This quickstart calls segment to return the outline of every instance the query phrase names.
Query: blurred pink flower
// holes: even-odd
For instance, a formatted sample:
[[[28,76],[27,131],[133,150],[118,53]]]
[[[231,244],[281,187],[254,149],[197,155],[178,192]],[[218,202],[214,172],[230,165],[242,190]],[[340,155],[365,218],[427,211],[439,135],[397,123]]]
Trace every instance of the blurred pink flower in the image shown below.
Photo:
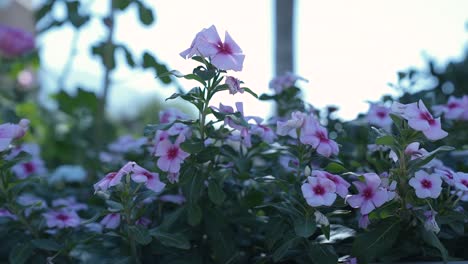
[[[147,228],[152,222],[149,218],[146,217],[142,217],[137,220],[136,220],[135,224],[143,226]]]
[[[318,121],[313,115],[309,115],[305,120],[304,125],[301,130],[300,138],[300,142],[304,144],[309,144],[316,149],[317,153],[323,156],[328,157],[332,155],[336,155],[340,152],[337,143],[333,140],[329,139],[328,134],[326,128],[321,126]]]
[[[446,105],[437,105],[432,107],[435,113],[439,115],[443,113],[444,113],[444,117],[447,119],[458,120],[468,120],[468,96],[466,95],[465,95],[461,98],[457,98],[453,96],[450,96]]]
[[[101,190],[105,191],[110,187],[118,185],[121,181],[123,174],[119,174],[118,172],[110,172],[102,179],[95,184],[94,183],[94,187],[95,191]]]
[[[28,129],[30,121],[26,119],[22,119],[18,124],[7,123],[3,124],[0,125],[0,152],[6,150],[9,146],[13,140],[23,137]]]
[[[70,197],[56,199],[52,201],[52,206],[55,207],[61,207],[68,210],[75,211],[83,210],[87,210],[88,208],[87,204],[79,203],[77,202],[75,197],[71,196],[68,196]]]
[[[9,57],[13,57],[20,56],[27,53],[31,52],[35,47],[35,41],[33,35],[19,28],[16,28],[0,24],[0,54]]]
[[[442,181],[440,175],[435,173],[430,175],[426,172],[422,170],[415,172],[415,177],[411,178],[408,184],[413,187],[416,192],[416,196],[419,198],[437,198],[440,194],[442,189],[441,184],[442,186]]]
[[[126,135],[119,137],[116,141],[109,144],[108,148],[113,152],[121,153],[136,152],[141,152],[142,150],[141,146],[142,147],[147,141],[146,137],[135,139],[133,136],[129,135]]]
[[[162,124],[171,123],[175,121],[176,120],[184,120],[189,118],[188,115],[181,111],[175,108],[168,108],[164,110],[159,112],[159,122]]]
[[[361,228],[366,229],[370,223],[370,222],[369,218],[367,214],[363,215],[360,215],[358,222],[358,226]]]
[[[386,189],[380,189],[381,179],[377,174],[373,173],[364,173],[365,183],[358,181],[354,181],[353,184],[358,190],[359,194],[354,195],[350,195],[346,198],[346,202],[353,208],[360,208],[361,215],[367,215],[376,208],[379,207],[388,201],[388,195]]]
[[[152,173],[135,163],[133,167],[132,172],[133,172],[131,176],[132,180],[138,183],[145,183],[145,186],[149,189],[157,193],[161,192],[164,189],[165,185],[164,183],[160,181],[158,173]]]
[[[307,83],[307,80],[301,77],[290,72],[287,72],[284,74],[276,77],[269,82],[269,88],[275,90],[276,94],[280,93],[284,90],[288,88],[293,87],[298,80],[306,81]]]
[[[244,88],[243,90],[240,86],[242,82],[238,79],[234,77],[230,76],[227,76],[225,82],[229,89],[229,93],[234,95],[235,94],[239,92],[240,93],[244,93]]]
[[[326,178],[318,177],[307,177],[308,183],[304,183],[301,187],[302,193],[308,204],[313,207],[321,206],[323,205],[328,206],[332,205],[336,198],[336,187],[334,183],[330,180]]]
[[[294,138],[297,138],[297,129],[303,127],[305,121],[307,117],[307,114],[299,111],[296,111],[291,114],[291,119],[290,119],[286,121],[277,121],[277,134],[283,136],[289,135],[290,136]]]
[[[458,172],[454,175],[454,185],[459,191],[464,192],[468,192],[468,173]]]
[[[389,115],[391,111],[389,108],[376,104],[371,104],[368,112],[366,117],[369,124],[385,129],[386,131],[390,131],[392,123],[393,122]]]
[[[13,220],[17,220],[17,216],[13,214],[8,210],[3,208],[0,208],[0,217],[7,217]]]
[[[63,210],[59,211],[50,211],[42,214],[46,220],[47,227],[52,228],[57,227],[55,228],[61,229],[69,227],[76,227],[80,225],[81,220],[80,218],[75,211],[66,211]]]
[[[100,222],[100,223],[104,228],[112,229],[116,229],[120,224],[120,214],[118,213],[113,213],[106,215]]]

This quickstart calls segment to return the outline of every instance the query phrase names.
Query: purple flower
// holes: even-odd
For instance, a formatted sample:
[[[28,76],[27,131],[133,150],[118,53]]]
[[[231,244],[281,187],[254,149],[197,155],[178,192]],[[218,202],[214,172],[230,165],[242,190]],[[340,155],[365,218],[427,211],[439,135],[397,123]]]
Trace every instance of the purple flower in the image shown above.
[[[282,91],[295,85],[296,81],[300,80],[308,82],[307,81],[307,80],[301,77],[290,72],[287,72],[284,74],[276,77],[269,82],[269,88],[273,89],[277,94],[281,93]]]
[[[447,167],[443,167],[441,168],[437,168],[434,170],[437,174],[441,175],[442,178],[448,185],[453,186],[454,184],[454,179],[456,174],[454,171]]]
[[[30,194],[22,194],[17,198],[17,202],[21,205],[25,207],[24,212],[25,216],[27,216],[27,217],[31,214],[33,210],[39,210],[45,208],[47,208],[47,204],[45,200]]]
[[[130,135],[126,135],[119,137],[116,141],[110,144],[109,144],[108,148],[113,152],[120,153],[137,152],[141,152],[141,147],[148,141],[145,137],[137,139],[134,138]]]
[[[169,202],[177,204],[183,204],[186,200],[186,198],[181,194],[167,194],[159,197],[159,200],[166,202]]]
[[[440,229],[436,221],[435,217],[437,213],[438,212],[432,211],[426,211],[425,210],[424,215],[426,218],[424,224],[424,228],[429,231],[437,233],[441,230]]]
[[[250,127],[250,133],[254,135],[257,135],[262,138],[263,141],[267,143],[272,144],[277,137],[273,129],[266,125],[260,124],[263,120],[262,118],[256,117],[250,117],[255,120],[256,124],[251,124]]]
[[[294,138],[297,138],[297,129],[301,128],[304,124],[306,117],[307,119],[307,114],[299,111],[296,111],[291,114],[291,119],[290,119],[286,121],[277,121],[277,134],[283,136],[289,135],[290,136]]]
[[[280,155],[279,161],[281,165],[286,171],[291,172],[295,171],[298,168],[299,164],[299,160],[295,157],[288,155],[282,155],[281,157]],[[295,167],[291,167],[290,164],[294,166]]]
[[[180,174],[178,173],[168,173],[167,175],[167,179],[168,179],[170,183],[174,183],[179,182],[179,180]]]
[[[133,172],[131,176],[132,180],[138,183],[145,183],[145,186],[149,189],[157,193],[161,192],[164,188],[165,184],[160,181],[158,173],[152,173],[145,169],[135,163],[133,167],[132,172]]]
[[[329,139],[328,134],[326,128],[321,126],[316,118],[312,114],[305,119],[304,125],[301,131],[300,140],[303,144],[309,144],[316,149],[317,153],[323,156],[328,157],[332,155],[338,155],[339,149],[337,143],[333,140]]]
[[[360,215],[358,222],[358,226],[361,228],[366,229],[370,223],[371,223],[367,214],[363,215]]]
[[[356,208],[360,208],[361,215],[367,215],[376,208],[379,207],[388,201],[388,194],[386,190],[379,188],[381,183],[381,179],[377,174],[373,173],[364,173],[365,183],[358,181],[354,181],[353,183],[360,193],[355,195],[351,195],[347,197],[346,201],[351,207]]]
[[[432,109],[439,115],[443,113],[446,119],[457,120],[467,120],[468,114],[468,96],[466,95],[461,98],[457,98],[453,96],[450,96],[446,105],[441,105],[433,106]]]
[[[99,191],[97,190],[101,190],[105,191],[109,188],[116,185],[120,184],[123,174],[119,174],[118,172],[109,172],[105,177],[95,184],[94,185],[95,192]]]
[[[336,187],[334,183],[330,180],[326,178],[318,177],[307,177],[308,183],[304,183],[301,187],[302,193],[308,204],[313,207],[321,206],[323,205],[328,206],[332,205],[336,198]]]
[[[173,144],[169,139],[163,141],[159,143],[155,153],[155,156],[159,157],[157,164],[160,169],[167,172],[172,173],[178,173],[180,169],[181,164],[190,154],[184,151],[180,147],[180,143],[184,142],[186,138],[182,135],[180,135]]]
[[[7,26],[5,25],[0,25],[0,54],[1,54],[7,57],[13,57],[20,56],[27,53],[32,51],[35,47],[35,43],[33,35],[21,29]]]
[[[8,149],[12,141],[19,138],[23,137],[28,129],[29,124],[29,120],[25,119],[23,119],[17,124],[6,123],[0,125],[0,152],[5,150]]]
[[[182,120],[190,118],[187,115],[181,111],[175,108],[169,108],[159,112],[159,122],[162,124],[171,123],[177,120]]]
[[[317,177],[326,178],[330,180],[335,184],[336,188],[336,192],[340,197],[345,198],[348,193],[348,189],[351,185],[341,177],[337,175],[329,173],[329,172],[317,170],[313,170],[312,172],[312,176]]]
[[[151,223],[152,222],[149,218],[145,217],[143,217],[139,218],[138,220],[136,220],[135,224],[143,226],[147,228]]]
[[[56,228],[61,229],[69,227],[76,227],[80,225],[81,220],[80,218],[75,211],[66,211],[60,210],[62,211],[50,211],[42,214],[46,220],[47,227],[52,228]]]
[[[116,229],[120,224],[120,214],[118,213],[113,213],[106,215],[100,222],[100,223],[104,228],[111,229]]]
[[[421,131],[428,139],[433,141],[441,139],[447,136],[448,134],[446,131],[442,130],[441,125],[440,117],[435,119],[433,117],[429,112],[424,104],[422,100],[417,103],[413,103],[405,105],[395,102],[392,106],[392,111],[399,114],[407,120],[410,127],[417,131]]]
[[[454,181],[454,185],[459,191],[464,192],[468,192],[468,173],[458,172],[455,174]]]
[[[371,104],[367,116],[367,120],[369,124],[377,126],[382,128],[386,130],[386,131],[390,131],[392,123],[392,120],[389,115],[391,111],[390,109],[384,106],[379,105],[375,104]]]
[[[245,57],[241,49],[231,37],[227,31],[225,34],[225,41],[222,42],[214,25],[207,29],[204,29],[196,35],[195,39],[192,42],[190,48],[180,53],[183,58],[188,58],[197,55],[211,58],[211,63],[218,68],[224,70],[228,70],[241,71],[243,62]]]
[[[86,204],[80,203],[77,202],[75,197],[71,196],[69,197],[56,199],[52,201],[52,206],[55,207],[62,207],[72,211],[87,210],[88,208],[88,206]]]
[[[440,195],[442,188],[442,182],[441,178],[439,174],[433,174],[429,175],[426,171],[420,170],[415,173],[415,177],[411,178],[408,184],[413,187],[416,192],[416,196],[419,198],[436,198]]]
[[[226,79],[225,83],[228,87],[229,89],[229,93],[234,95],[235,94],[239,92],[240,93],[244,93],[244,89],[240,87],[240,86],[242,82],[238,79],[234,77],[231,76],[227,76]]]
[[[17,220],[17,216],[13,214],[8,210],[3,208],[0,208],[0,217],[7,217],[13,220]]]

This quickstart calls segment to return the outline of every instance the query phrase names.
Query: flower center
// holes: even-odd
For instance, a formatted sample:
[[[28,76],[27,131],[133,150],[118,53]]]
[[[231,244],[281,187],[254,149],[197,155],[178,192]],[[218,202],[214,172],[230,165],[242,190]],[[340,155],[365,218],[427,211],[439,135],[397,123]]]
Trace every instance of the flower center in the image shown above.
[[[452,102],[450,103],[446,106],[450,109],[452,109],[460,107],[460,105],[459,104],[455,102]]]
[[[175,146],[173,146],[167,151],[167,155],[170,160],[172,160],[176,158],[178,156],[179,148]]]
[[[427,112],[421,112],[420,117],[422,119],[426,120],[430,125],[434,125],[435,123],[435,121],[431,115]]]
[[[30,174],[34,172],[35,168],[34,164],[32,162],[28,162],[23,164],[23,168],[24,168],[27,174]]]
[[[325,134],[323,132],[319,131],[318,131],[316,135],[319,138],[320,142],[329,142],[329,140]]]
[[[149,180],[153,179],[153,175],[152,174],[148,172],[144,172],[143,175],[147,177],[148,181]]]
[[[371,188],[367,188],[363,191],[362,195],[364,198],[364,199],[368,200],[372,198],[373,196],[373,190]]]
[[[383,119],[387,117],[387,113],[383,111],[377,111],[376,115],[381,119]]]
[[[231,48],[228,44],[220,42],[218,44],[218,52],[224,54],[232,54],[232,52]]]
[[[313,187],[313,190],[316,195],[323,195],[325,192],[325,188],[324,190],[323,186],[319,185],[317,185]]]
[[[68,216],[64,214],[58,214],[56,217],[58,220],[65,221],[69,219],[69,216]]]
[[[468,180],[463,179],[462,181],[461,179],[461,183],[467,187],[468,187]]]
[[[109,174],[106,176],[107,179],[112,180],[114,177],[115,179],[115,177],[117,174],[117,172],[113,172]]]
[[[421,184],[423,188],[430,189],[432,186],[432,182],[426,179],[423,179],[421,182]]]

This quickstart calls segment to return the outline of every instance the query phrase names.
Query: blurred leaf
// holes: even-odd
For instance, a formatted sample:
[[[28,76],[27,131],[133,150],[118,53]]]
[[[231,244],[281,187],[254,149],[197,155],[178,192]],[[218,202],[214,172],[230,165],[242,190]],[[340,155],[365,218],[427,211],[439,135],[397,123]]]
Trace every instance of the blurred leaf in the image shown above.
[[[129,230],[137,243],[143,245],[148,245],[152,240],[152,239],[148,230],[145,228],[141,226],[128,226]]]
[[[59,251],[62,247],[61,245],[54,240],[50,239],[35,239],[30,242],[34,245],[34,247],[44,250],[51,251]]]
[[[193,154],[195,154],[201,152],[204,148],[204,143],[200,141],[192,140],[187,140],[180,144],[180,146],[181,148],[188,153]]]
[[[146,6],[140,1],[137,2],[138,6],[138,12],[140,21],[145,25],[151,25],[154,21],[154,16],[153,12],[150,8]]]
[[[280,246],[278,246],[275,250],[272,255],[274,262],[277,262],[281,260],[287,253],[294,243],[297,238],[293,237],[289,237],[284,240],[283,241]]]
[[[388,135],[386,136],[378,137],[375,142],[377,145],[381,145],[392,146],[394,142],[394,140],[392,136]]]
[[[123,45],[119,45],[119,47],[124,53],[126,61],[128,66],[133,67],[137,66],[136,65],[132,54],[127,47]]]
[[[154,237],[164,245],[169,247],[173,247],[181,249],[190,249],[190,243],[188,239],[183,235],[179,233],[168,233],[163,231],[158,228],[153,229],[149,230],[150,235]]]
[[[34,249],[32,245],[29,243],[25,243],[21,244],[17,244],[17,245],[13,247],[9,254],[9,263],[14,264],[21,264],[26,263],[26,262],[32,254]]]
[[[132,4],[132,0],[112,0],[113,2],[113,7],[114,7],[122,11],[126,9],[130,4],[131,2]]]
[[[303,217],[295,218],[294,221],[294,228],[296,235],[297,235],[301,237],[307,238],[314,234],[314,233],[316,229],[316,224],[314,219],[311,215],[307,214]]]
[[[331,173],[340,173],[346,171],[346,168],[342,165],[338,163],[334,162],[331,162],[326,166],[325,171],[327,171]]]
[[[124,207],[123,206],[121,203],[111,200],[107,200],[105,201],[108,206],[109,206],[109,210],[112,212],[118,212],[122,211]]]
[[[257,94],[255,93],[250,89],[246,87],[242,87],[242,89],[256,98],[259,98]]]
[[[30,161],[32,157],[32,155],[26,152],[22,151],[20,153],[13,158],[9,160],[1,160],[0,163],[2,169],[5,170],[6,170],[16,165],[16,164],[23,163]]]
[[[308,253],[310,258],[313,262],[313,263],[320,264],[334,264],[338,263],[338,257],[334,251],[333,246],[316,243],[309,243],[309,245],[307,253]]]
[[[202,213],[201,209],[199,205],[195,203],[191,204],[188,204],[188,212],[187,216],[188,218],[188,222],[191,226],[195,226],[198,225],[201,221],[202,217]]]
[[[439,239],[434,233],[434,232],[426,230],[425,228],[421,226],[419,229],[423,239],[426,243],[438,249],[444,262],[446,262],[448,258],[448,253],[446,249]]]
[[[166,66],[162,64],[159,63],[154,56],[147,52],[144,52],[142,57],[143,63],[143,68],[146,69],[151,68],[155,71],[156,75],[157,76],[161,75],[165,73],[169,72]],[[158,77],[163,83],[167,84],[171,83],[171,78],[168,76],[160,76],[162,77]]]
[[[208,193],[210,200],[214,203],[218,205],[221,205],[223,202],[226,196],[223,190],[222,189],[215,181],[211,180],[209,183],[208,188]]]

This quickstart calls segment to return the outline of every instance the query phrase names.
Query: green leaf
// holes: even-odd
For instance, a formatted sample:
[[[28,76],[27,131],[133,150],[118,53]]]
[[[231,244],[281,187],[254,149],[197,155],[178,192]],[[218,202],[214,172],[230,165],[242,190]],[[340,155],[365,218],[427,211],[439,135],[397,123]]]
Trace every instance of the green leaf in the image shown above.
[[[448,254],[447,250],[444,246],[440,241],[438,237],[434,234],[434,232],[426,230],[424,227],[420,227],[420,231],[423,239],[426,243],[438,249],[444,262],[446,262],[448,258]]]
[[[190,177],[187,182],[183,187],[185,195],[189,204],[195,204],[198,200],[201,195],[204,182],[204,178],[205,179],[201,173],[198,173],[198,170],[194,169],[187,169],[181,177]]]
[[[29,243],[24,243],[22,244],[18,244],[15,246],[13,248],[10,252],[9,257],[9,263],[14,264],[21,264],[26,263],[26,262],[32,254],[34,249],[32,245]]]
[[[208,69],[208,71],[205,67],[201,66],[199,66],[193,70],[193,73],[198,76],[202,79],[205,80],[209,80],[213,78],[216,75],[216,71],[213,69]]]
[[[169,97],[165,99],[165,101],[175,99],[181,96],[181,94],[177,93],[172,94],[170,97]]]
[[[118,212],[123,210],[124,208],[122,204],[118,202],[111,200],[107,200],[105,201],[108,206],[110,211],[113,212]]]
[[[201,152],[204,148],[204,143],[200,141],[188,140],[187,140],[180,144],[181,149],[191,154],[195,154]]]
[[[377,145],[381,145],[392,146],[394,142],[394,140],[392,136],[388,135],[380,137],[378,137],[375,142]]]
[[[118,9],[122,11],[126,9],[130,4],[133,1],[131,0],[113,0],[113,6]]]
[[[149,230],[149,234],[154,237],[164,245],[169,247],[173,247],[181,249],[185,249],[186,250],[191,248],[189,240],[182,234],[180,233],[171,233],[165,232],[159,229],[160,228],[157,228]]]
[[[293,245],[296,239],[295,237],[288,239],[279,246],[276,248],[277,249],[273,252],[272,257],[275,263],[281,260],[286,255],[289,250]]]
[[[180,207],[164,215],[164,218],[161,224],[158,228],[161,230],[169,230],[176,222],[186,210],[186,209],[185,205],[184,207]]]
[[[340,173],[347,170],[346,169],[343,165],[342,165],[338,163],[334,162],[331,162],[326,166],[325,170],[331,173]]]
[[[322,232],[328,241],[329,239],[330,241],[330,225],[321,225],[320,227]]]
[[[49,251],[58,251],[63,247],[59,243],[54,240],[50,239],[37,239],[31,241],[32,245],[36,248]]]
[[[158,62],[154,56],[147,52],[143,52],[142,59],[143,63],[142,65],[144,69],[151,68],[155,71],[156,75],[163,83],[167,84],[171,83],[171,78],[168,76],[172,75],[176,75],[173,71],[169,72],[166,66]]]
[[[143,136],[149,136],[154,137],[157,130],[167,130],[175,123],[169,123],[167,124],[149,124],[145,126],[143,134],[145,135]]]
[[[131,234],[135,239],[136,242],[142,245],[148,245],[152,240],[151,236],[148,230],[145,228],[141,226],[130,226],[128,227]]]
[[[338,263],[338,258],[332,246],[323,244],[315,243],[309,243],[309,245],[307,253],[308,253],[310,258],[313,262],[313,263],[320,264],[334,264]]]
[[[218,205],[221,205],[223,202],[226,196],[224,192],[220,186],[214,181],[210,181],[208,187],[208,193],[210,200],[214,203]]]
[[[136,63],[135,62],[132,54],[126,46],[122,45],[118,47],[121,48],[124,53],[127,64],[131,67],[135,67]]]
[[[379,226],[371,231],[362,234],[356,237],[352,246],[352,255],[358,257],[358,261],[368,262],[374,260],[376,256],[382,256],[390,250],[397,239],[401,228],[400,222],[397,218],[393,218],[386,221],[382,221]]]
[[[138,12],[140,21],[145,25],[151,25],[154,21],[154,15],[152,10],[144,5],[142,2],[138,1]]]
[[[202,84],[204,86],[206,86],[206,83],[202,78],[195,74],[187,74],[182,77],[188,80],[195,80]]]
[[[188,213],[187,215],[188,219],[187,219],[189,224],[192,226],[194,226],[198,225],[201,221],[202,217],[202,213],[201,209],[199,205],[195,203],[196,204],[189,204],[188,207]]]
[[[242,89],[256,98],[259,98],[257,94],[255,93],[250,89],[246,87],[242,87]]]
[[[309,216],[308,214],[303,217],[296,218],[294,221],[294,228],[296,235],[300,236],[301,237],[307,238],[314,234],[314,233],[316,229],[316,224],[314,219],[310,214]]]
[[[442,146],[434,150],[420,158],[409,161],[408,168],[411,171],[419,170],[418,169],[427,164],[434,158],[437,153],[441,152],[445,152],[454,150],[455,148],[448,146]]]

